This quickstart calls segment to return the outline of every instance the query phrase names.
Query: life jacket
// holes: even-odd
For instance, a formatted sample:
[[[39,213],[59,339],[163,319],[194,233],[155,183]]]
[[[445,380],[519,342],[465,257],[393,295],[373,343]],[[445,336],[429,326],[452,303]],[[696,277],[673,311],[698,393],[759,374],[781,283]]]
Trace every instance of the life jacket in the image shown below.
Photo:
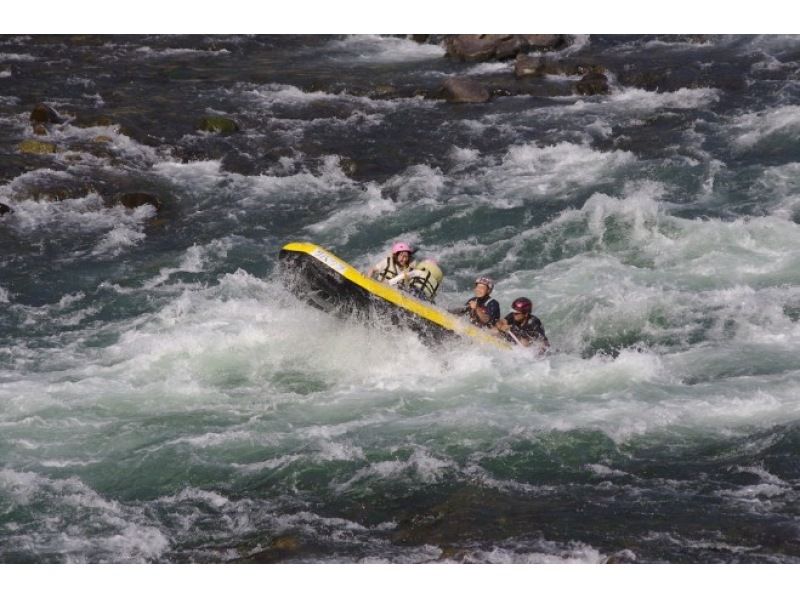
[[[403,272],[407,272],[414,269],[416,265],[415,261],[411,260],[406,268],[401,268],[395,261],[393,255],[388,255],[383,262],[379,262],[376,268],[376,279],[379,281],[387,281],[394,278]]]
[[[513,313],[510,313],[504,318],[509,325],[512,336],[507,333],[505,334],[506,340],[513,344],[518,342],[514,338],[540,342],[549,343],[541,320],[533,314],[529,314],[523,322],[517,323],[513,318]]]
[[[485,296],[481,298],[474,297],[467,301],[466,306],[466,312],[468,315],[472,324],[479,327],[492,328],[500,317],[500,310],[499,303],[493,298],[489,296]],[[477,307],[483,309],[488,313],[490,317],[489,321],[485,324],[478,319],[476,311],[469,309],[468,305],[471,300],[477,301]]]
[[[436,262],[429,260],[423,260],[417,264],[410,273],[410,277],[407,284],[409,291],[419,297],[428,301],[433,302],[444,276],[442,271]]]

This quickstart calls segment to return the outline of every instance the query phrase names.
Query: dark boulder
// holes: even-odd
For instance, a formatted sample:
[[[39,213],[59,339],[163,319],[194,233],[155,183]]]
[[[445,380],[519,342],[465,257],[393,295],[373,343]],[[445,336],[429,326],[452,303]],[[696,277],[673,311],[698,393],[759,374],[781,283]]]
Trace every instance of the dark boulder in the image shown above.
[[[445,43],[445,47],[447,55],[462,61],[482,61],[491,59],[494,55],[496,46],[502,38],[509,37],[500,35],[476,35],[457,35],[447,39]]]
[[[30,115],[30,122],[35,125],[38,124],[59,124],[63,123],[65,119],[60,116],[52,107],[44,103],[38,103],[33,109]]]
[[[562,34],[524,34],[515,36],[521,38],[526,47],[525,51],[548,51],[557,50],[567,46],[569,42],[566,36]]]
[[[565,35],[544,35],[524,34],[520,35],[508,34],[471,34],[469,35],[456,35],[446,38],[445,43],[446,54],[450,57],[462,61],[469,61],[504,60],[513,58],[521,53],[532,51],[548,51],[557,49],[566,45],[567,41]]]
[[[239,125],[232,119],[221,116],[205,116],[198,123],[198,129],[204,131],[215,133],[227,134],[237,132],[240,130]]]
[[[355,160],[351,158],[347,157],[340,157],[339,162],[339,166],[343,173],[348,177],[352,178],[358,171],[358,166]]]
[[[597,74],[606,74],[606,68],[602,65],[580,62],[566,62],[562,64],[562,73],[569,76],[584,76],[592,73]]]
[[[544,59],[521,54],[517,56],[514,67],[514,73],[516,78],[531,77],[539,77],[546,74],[546,65]]]
[[[159,212],[162,208],[162,202],[158,197],[150,193],[142,192],[129,192],[117,195],[114,199],[113,203],[129,209],[135,209],[144,205],[152,205]]]
[[[4,204],[0,203],[0,217],[4,216],[4,215],[13,213],[13,209],[8,206]]]
[[[490,97],[489,91],[480,83],[472,79],[452,77],[445,80],[442,86],[441,97],[452,103],[483,103],[489,101]]]
[[[587,74],[576,84],[575,89],[578,94],[587,96],[589,95],[608,94],[610,90],[608,83],[608,79],[605,74],[592,72]]]

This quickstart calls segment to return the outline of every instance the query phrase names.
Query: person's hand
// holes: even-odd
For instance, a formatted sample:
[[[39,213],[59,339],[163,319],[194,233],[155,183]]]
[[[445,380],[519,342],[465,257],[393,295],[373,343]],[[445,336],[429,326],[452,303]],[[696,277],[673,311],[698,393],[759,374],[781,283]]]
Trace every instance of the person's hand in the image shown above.
[[[502,319],[497,322],[496,326],[499,330],[503,332],[507,331],[510,327],[507,321],[503,319]]]
[[[472,300],[468,302],[468,305],[471,310],[476,310],[477,306],[477,302],[476,300]]]

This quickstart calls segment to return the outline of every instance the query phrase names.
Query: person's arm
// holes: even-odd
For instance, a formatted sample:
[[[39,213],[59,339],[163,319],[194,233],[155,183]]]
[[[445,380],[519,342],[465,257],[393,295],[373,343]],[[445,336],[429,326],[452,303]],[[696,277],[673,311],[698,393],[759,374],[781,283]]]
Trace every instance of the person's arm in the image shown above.
[[[476,301],[470,300],[465,304],[456,308],[451,308],[447,309],[448,313],[456,315],[462,315],[466,314],[471,311],[472,307]]]
[[[385,258],[374,265],[365,273],[368,278],[375,278],[376,273],[378,273],[384,266]]]
[[[389,285],[395,286],[403,281],[416,276],[424,276],[424,272],[417,270],[413,270],[409,271],[404,271],[399,274],[390,280],[386,281]]]

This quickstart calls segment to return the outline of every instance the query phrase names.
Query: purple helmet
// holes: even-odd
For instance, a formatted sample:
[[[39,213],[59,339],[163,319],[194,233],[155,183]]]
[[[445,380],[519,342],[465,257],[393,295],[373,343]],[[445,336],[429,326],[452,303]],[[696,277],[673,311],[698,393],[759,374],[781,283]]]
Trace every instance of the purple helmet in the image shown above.
[[[530,314],[532,310],[533,306],[531,300],[526,297],[519,297],[513,301],[511,308],[513,312],[517,313]]]

